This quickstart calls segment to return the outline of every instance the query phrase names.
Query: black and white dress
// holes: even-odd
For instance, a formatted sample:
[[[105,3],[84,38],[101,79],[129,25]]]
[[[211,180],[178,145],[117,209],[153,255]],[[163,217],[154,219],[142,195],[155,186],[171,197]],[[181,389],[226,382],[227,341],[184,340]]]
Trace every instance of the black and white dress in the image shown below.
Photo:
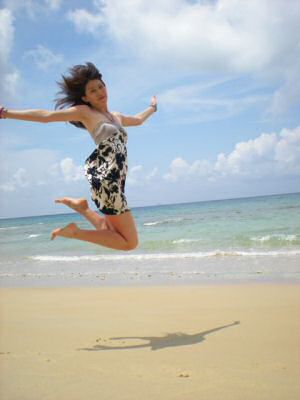
[[[119,215],[131,210],[127,207],[127,201],[125,195],[125,182],[128,169],[127,158],[127,132],[116,120],[116,124],[101,121],[96,126],[91,134],[97,146],[97,147],[85,161],[85,175],[90,183],[92,200],[94,201],[97,207],[103,214],[112,215]]]

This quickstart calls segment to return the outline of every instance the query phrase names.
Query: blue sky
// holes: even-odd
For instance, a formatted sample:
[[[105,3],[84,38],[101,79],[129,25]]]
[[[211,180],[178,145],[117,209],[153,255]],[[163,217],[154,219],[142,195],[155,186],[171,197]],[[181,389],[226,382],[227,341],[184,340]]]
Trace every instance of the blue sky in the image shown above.
[[[8,0],[0,2],[0,42],[1,104],[13,109],[53,109],[55,95],[58,89],[56,82],[71,66],[91,61],[99,68],[108,87],[110,110],[131,115],[146,109],[153,94],[158,96],[159,111],[141,126],[127,128],[129,139],[128,143],[129,171],[126,187],[127,196],[130,207],[293,192],[300,192],[300,79],[300,3],[296,0],[283,1],[279,0],[197,0],[96,0],[92,1],[32,0]],[[39,124],[6,119],[0,122],[1,163],[0,186],[1,206],[0,217],[8,217],[59,213],[67,211],[54,203],[54,199],[64,195],[90,198],[89,187],[83,173],[84,160],[95,148],[88,132],[64,123]]]

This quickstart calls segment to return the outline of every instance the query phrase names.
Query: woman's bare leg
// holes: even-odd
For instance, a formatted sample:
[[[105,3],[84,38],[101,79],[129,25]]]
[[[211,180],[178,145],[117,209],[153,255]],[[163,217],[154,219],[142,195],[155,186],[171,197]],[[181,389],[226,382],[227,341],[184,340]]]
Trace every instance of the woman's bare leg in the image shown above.
[[[52,232],[52,240],[59,236],[85,241],[101,245],[110,248],[120,250],[131,250],[137,247],[138,242],[137,233],[134,221],[130,211],[123,214],[114,216],[107,216],[108,220],[116,231],[112,231],[108,229],[96,230],[85,230],[81,229],[74,223],[69,224],[65,227],[56,229]]]
[[[108,229],[114,231],[114,229],[112,225],[105,217],[101,217],[97,212],[89,208],[87,200],[83,198],[74,199],[69,197],[65,197],[54,200],[59,204],[63,204],[69,207],[77,212],[85,218],[98,230]]]

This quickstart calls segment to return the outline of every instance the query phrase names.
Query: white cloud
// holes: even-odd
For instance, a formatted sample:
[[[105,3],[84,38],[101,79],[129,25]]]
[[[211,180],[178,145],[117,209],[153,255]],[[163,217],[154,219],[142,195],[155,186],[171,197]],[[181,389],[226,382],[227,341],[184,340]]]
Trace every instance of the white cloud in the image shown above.
[[[281,116],[285,114],[291,107],[298,103],[300,96],[300,85],[299,74],[300,64],[296,64],[290,68],[286,74],[286,77],[282,86],[277,89],[274,94],[271,103],[266,112],[266,115],[275,116]]]
[[[11,51],[13,46],[14,38],[14,19],[12,13],[7,9],[1,9],[0,12],[0,72],[1,78],[0,82],[1,102],[9,101],[15,97],[16,93],[17,85],[19,81],[19,73],[16,68],[11,65],[9,60]]]
[[[148,181],[148,182],[152,180],[157,178],[159,174],[159,171],[157,167],[154,167],[147,176],[146,174],[146,181]]]
[[[10,53],[14,37],[13,17],[11,13],[8,9],[1,9],[0,12],[0,33],[1,37],[0,46],[0,51],[1,57],[0,59],[2,63],[7,63]]]
[[[299,102],[300,92],[294,85],[298,85],[297,73],[300,69],[300,49],[299,45],[300,29],[300,4],[298,0],[291,0],[287,3],[283,0],[253,0],[249,1],[231,0],[203,1],[173,0],[133,0],[129,1],[107,0],[94,0],[95,11],[82,9],[71,12],[69,17],[78,29],[101,37],[99,27],[103,25],[111,36],[124,52],[129,52],[130,57],[137,57],[151,65],[187,73],[211,72],[223,74],[251,74],[278,87],[270,108],[271,113],[283,112],[281,110]]]
[[[190,164],[186,161],[180,157],[176,157],[170,164],[168,173],[164,174],[163,178],[168,181],[173,182],[180,180],[187,180],[192,177],[210,177],[213,172],[213,167],[209,161],[205,160],[197,160]]]
[[[62,0],[4,0],[4,6],[8,9],[15,13],[21,12],[24,13],[24,12],[31,18],[35,18],[38,13],[44,12],[48,10],[52,10],[55,11],[59,9],[62,4]]]
[[[163,176],[165,179],[174,182],[178,180],[183,177],[187,176],[189,173],[191,167],[190,166],[185,160],[180,157],[176,157],[171,163],[169,167],[169,172]]]
[[[131,167],[128,172],[128,177],[127,175],[126,181],[127,185],[132,186],[141,186],[142,182],[142,180],[143,170],[144,170],[142,165],[138,165]]]
[[[62,0],[45,0],[45,4],[48,6],[49,6],[50,9],[55,10],[59,9],[62,3]]]
[[[100,14],[95,13],[91,13],[84,9],[76,9],[76,10],[68,12],[67,17],[69,20],[73,22],[78,32],[87,32],[92,34],[96,34],[99,33],[99,28],[103,25],[104,21],[104,17]]]
[[[288,164],[293,164],[296,169],[295,173],[297,173],[300,161],[300,127],[293,130],[283,129],[280,134],[280,139],[277,144],[275,151],[275,159],[280,162]]]
[[[0,185],[0,189],[1,189],[5,192],[9,192],[18,190],[19,188],[23,188],[29,185],[29,181],[27,171],[23,168],[19,168],[8,181]]]
[[[45,180],[49,182],[57,182],[74,183],[80,181],[85,180],[84,167],[80,165],[77,166],[72,158],[67,157],[59,161],[52,164],[48,166],[45,177]]]
[[[25,10],[31,17],[32,15],[33,17],[36,4],[37,3],[33,0],[4,0],[4,4],[6,8],[13,12],[22,11],[24,11]]]
[[[45,71],[52,67],[54,65],[55,65],[59,64],[63,62],[63,55],[59,54],[54,54],[51,50],[47,48],[42,45],[38,45],[35,49],[30,50],[25,53],[24,56],[26,58],[31,58],[37,66],[40,69]]]
[[[72,158],[67,157],[60,161],[60,166],[63,177],[66,182],[72,182],[82,180],[84,180],[84,168],[81,166],[76,166]]]
[[[149,173],[145,173],[144,168],[142,165],[137,165],[130,168],[126,180],[126,182],[128,186],[137,187],[145,186],[145,185],[153,180],[158,178],[159,176],[157,167],[154,167]]]
[[[56,153],[50,150],[42,149],[17,150],[13,148],[9,149],[1,148],[1,169],[0,182],[2,190],[4,190],[10,187],[14,190],[18,190],[23,187],[21,183],[23,178],[26,183],[26,186],[34,186],[36,182],[43,180],[48,167],[55,162],[57,156]]]
[[[157,167],[148,170],[141,164],[133,166],[129,171],[127,179],[127,189],[128,200],[136,205],[153,204],[159,202],[195,201],[199,199],[247,195],[254,195],[258,193],[272,193],[286,190],[293,191],[299,190],[300,162],[300,126],[293,129],[284,129],[280,132],[263,133],[254,139],[237,143],[232,150],[226,154],[221,152],[214,160],[199,159],[191,162],[179,157],[175,158],[170,164],[168,171],[164,174],[160,173]],[[70,157],[62,157],[60,153],[45,149],[18,150],[10,148],[18,141],[14,139],[10,147],[5,149],[1,148],[1,175],[0,184],[2,207],[2,215],[23,214],[17,210],[19,198],[23,199],[27,215],[50,211],[54,213],[58,210],[53,201],[57,197],[65,195],[76,197],[88,196],[88,183],[84,176],[83,167],[79,165]]]
[[[270,134],[264,133],[254,140],[238,143],[233,151],[227,156],[220,154],[215,165],[215,171],[225,176],[232,175],[244,176],[254,178],[262,178],[266,176],[277,177],[286,175],[295,176],[300,173],[300,126],[292,130],[284,129],[279,134],[271,133]]]
[[[252,179],[263,179],[267,177],[277,179],[285,176],[290,177],[297,177],[300,173],[300,127],[293,129],[283,129],[279,134],[273,133],[263,133],[255,139],[244,142],[237,143],[233,151],[227,155],[223,153],[218,154],[216,161],[212,162],[205,160],[197,160],[190,164],[185,160],[180,157],[175,158],[170,164],[168,173],[163,176],[164,179],[171,182],[176,182],[180,180],[200,179],[211,180],[211,181],[229,179],[232,177]]]
[[[155,55],[171,63],[177,62],[181,66],[188,64],[189,68],[227,71],[250,72],[271,67],[275,60],[277,69],[279,61],[284,66],[289,60],[279,60],[280,55],[288,53],[297,42],[297,35],[300,31],[298,22],[300,13],[299,1],[290,0],[288,8],[285,1],[255,0],[241,2],[237,0],[222,0],[211,2],[192,2],[185,0],[151,0],[137,0],[125,1],[111,0],[101,1],[94,1],[96,11],[92,12],[81,9],[83,15],[92,19],[105,19],[110,33],[125,46],[132,46],[141,50],[139,54],[151,58]]]
[[[130,169],[130,173],[133,174],[139,173],[139,172],[143,170],[143,169],[142,165],[139,165],[135,166]]]
[[[214,162],[204,159],[196,160],[190,163],[181,157],[177,157],[170,163],[167,173],[160,175],[157,166],[147,173],[142,165],[137,165],[130,168],[127,178],[127,184],[132,187],[146,187],[150,182],[166,181],[173,182],[195,180],[213,182],[227,181],[232,178],[261,180],[268,177],[274,179],[285,177],[294,177],[300,175],[300,126],[293,129],[284,129],[278,133],[263,133],[255,139],[237,143],[232,151],[228,154],[220,153]],[[49,150],[33,149],[14,152],[13,158],[10,153],[3,156],[2,180],[0,187],[3,191],[15,191],[28,186],[34,186],[58,183],[77,184],[76,182],[85,181],[84,167],[76,164],[72,158],[66,157],[58,161],[56,153]],[[15,170],[11,179],[6,179],[14,169],[14,164],[11,160],[16,158],[23,167]]]
[[[158,94],[159,104],[163,107],[164,111],[172,114],[171,119],[173,123],[184,123],[184,124],[224,119],[239,114],[249,108],[268,103],[269,96],[264,94],[253,94],[253,89],[250,84],[247,86],[243,81],[243,90],[237,90],[232,88],[229,95],[224,95],[224,85],[236,85],[238,79],[226,78],[228,79],[222,79],[210,81],[209,80],[204,83],[195,83],[174,87]]]
[[[66,157],[59,160],[58,153],[55,151],[44,149],[14,150],[1,150],[1,163],[0,190],[7,192],[10,191],[19,191],[23,188],[27,187],[34,188],[43,185],[53,185],[60,186],[66,183],[75,185],[80,181],[84,181],[85,179],[83,166],[75,164],[74,160],[70,157]],[[22,164],[22,168],[17,166]]]

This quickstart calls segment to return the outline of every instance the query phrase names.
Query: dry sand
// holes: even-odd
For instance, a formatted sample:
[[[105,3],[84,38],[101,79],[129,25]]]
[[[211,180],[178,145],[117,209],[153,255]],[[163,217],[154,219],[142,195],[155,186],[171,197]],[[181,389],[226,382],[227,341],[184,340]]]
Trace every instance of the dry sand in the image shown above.
[[[268,400],[283,399],[296,400],[300,399],[300,285],[252,285],[241,285],[105,288],[81,288],[1,289],[0,374],[0,398],[4,400],[76,400],[97,399],[130,400],[177,399]]]

